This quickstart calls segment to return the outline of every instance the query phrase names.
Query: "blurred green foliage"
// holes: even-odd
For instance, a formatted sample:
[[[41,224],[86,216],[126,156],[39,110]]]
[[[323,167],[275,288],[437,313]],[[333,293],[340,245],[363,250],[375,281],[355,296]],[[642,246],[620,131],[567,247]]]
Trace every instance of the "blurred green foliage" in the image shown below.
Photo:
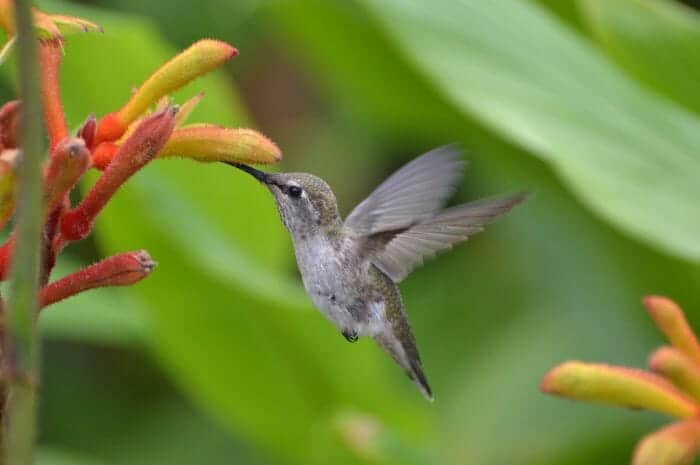
[[[700,326],[698,215],[699,171],[698,13],[671,0],[448,2],[360,0],[350,2],[225,0],[178,1],[94,0],[95,6],[41,1],[47,11],[77,14],[102,24],[105,34],[69,37],[62,73],[66,110],[74,127],[90,112],[101,115],[120,106],[134,86],[171,55],[199,37],[217,37],[237,45],[242,55],[220,72],[195,82],[176,96],[178,102],[204,89],[207,95],[191,120],[260,128],[286,152],[280,169],[312,171],[330,181],[345,212],[396,167],[433,146],[459,141],[471,162],[458,201],[506,191],[532,190],[533,198],[498,224],[417,271],[401,287],[437,401],[428,406],[401,372],[369,340],[350,346],[311,306],[299,284],[290,244],[267,193],[248,178],[225,167],[173,160],[155,162],[134,178],[101,215],[92,247],[70,250],[56,275],[117,251],[146,248],[160,264],[153,276],[133,288],[107,289],[81,295],[46,311],[41,323],[46,336],[42,409],[42,464],[183,463],[316,464],[545,464],[625,464],[638,437],[664,420],[655,415],[568,403],[539,394],[539,376],[560,360],[575,358],[642,366],[649,350],[660,343],[638,301],[645,293],[665,294],[679,301],[696,327]]]

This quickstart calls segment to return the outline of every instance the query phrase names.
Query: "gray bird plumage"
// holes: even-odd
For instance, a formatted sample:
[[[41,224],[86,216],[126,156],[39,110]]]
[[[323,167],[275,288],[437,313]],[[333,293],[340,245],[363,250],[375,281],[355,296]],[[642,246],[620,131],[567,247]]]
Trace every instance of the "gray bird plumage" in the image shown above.
[[[268,174],[240,164],[232,164],[249,173],[265,184],[274,196],[282,220],[292,237],[297,261],[304,285],[315,306],[340,329],[343,335],[351,342],[362,336],[371,336],[403,369],[416,384],[425,397],[432,400],[432,394],[424,373],[414,338],[403,305],[397,284],[425,260],[478,232],[526,198],[524,194],[482,200],[444,209],[445,203],[454,192],[465,165],[459,151],[453,146],[446,146],[427,153],[405,165],[381,184],[342,221],[332,189],[321,178],[305,173]]]

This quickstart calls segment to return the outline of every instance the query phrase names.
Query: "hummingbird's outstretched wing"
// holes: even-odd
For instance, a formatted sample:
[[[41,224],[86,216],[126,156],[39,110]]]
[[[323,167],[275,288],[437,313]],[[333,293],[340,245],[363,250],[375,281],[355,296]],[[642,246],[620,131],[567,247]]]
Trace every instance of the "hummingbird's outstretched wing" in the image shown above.
[[[423,263],[425,259],[431,258],[444,249],[449,249],[455,244],[482,230],[484,226],[506,213],[526,198],[528,194],[517,194],[513,196],[485,199],[449,208],[433,216],[405,229],[396,231],[393,235],[389,232],[376,234],[373,240],[370,236],[368,244],[375,256],[371,259],[373,264],[391,278],[397,284],[415,268]]]
[[[363,201],[355,207],[345,220],[344,226],[361,235],[366,235],[408,227],[426,218],[433,216],[436,211],[443,207],[446,201],[454,192],[455,186],[461,177],[465,165],[461,153],[455,146],[449,145],[432,150],[408,163],[394,173],[380,185]]]

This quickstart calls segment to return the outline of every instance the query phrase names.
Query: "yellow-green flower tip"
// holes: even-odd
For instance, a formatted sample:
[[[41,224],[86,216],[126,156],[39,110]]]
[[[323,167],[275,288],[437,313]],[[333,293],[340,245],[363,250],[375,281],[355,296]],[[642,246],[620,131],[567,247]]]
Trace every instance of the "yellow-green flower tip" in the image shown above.
[[[215,69],[238,54],[237,49],[225,42],[209,39],[196,42],[164,64],[146,80],[132,96],[129,100],[117,113],[119,120],[126,127],[161,98],[175,91],[195,79]]]
[[[686,355],[677,349],[669,347],[662,347],[653,353],[649,360],[649,367],[655,372],[661,375],[672,382],[676,386],[692,396],[696,401],[700,401],[700,367],[696,364]]]
[[[568,361],[550,370],[543,379],[541,386],[543,392],[572,399],[631,408],[640,408],[657,411],[679,418],[691,418],[697,413],[698,408],[690,398],[660,376],[639,370],[602,364],[592,364],[575,361]]]
[[[700,363],[700,345],[693,331],[690,327],[681,308],[673,300],[660,296],[647,296],[642,300],[649,314],[654,321],[656,325],[674,347],[684,353],[696,363]]]
[[[270,164],[278,162],[281,158],[281,153],[277,145],[258,132],[250,129],[240,129],[224,128],[212,125],[190,125],[175,130],[163,150],[158,154],[158,158],[175,157],[183,157],[202,162],[215,162],[224,161],[254,164]]]
[[[691,465],[700,450],[700,423],[696,420],[688,420],[674,423],[646,436],[638,443],[633,456],[632,465]]]

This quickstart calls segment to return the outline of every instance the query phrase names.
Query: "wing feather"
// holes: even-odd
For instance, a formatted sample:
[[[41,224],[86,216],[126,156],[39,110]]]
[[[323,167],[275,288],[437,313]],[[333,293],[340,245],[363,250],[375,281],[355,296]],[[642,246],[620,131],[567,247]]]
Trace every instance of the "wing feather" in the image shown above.
[[[445,204],[446,200],[454,193],[455,187],[461,177],[465,164],[462,160],[462,154],[456,147],[451,145],[438,148],[427,153],[406,164],[393,174],[372,192],[366,199],[356,206],[346,219],[344,225],[361,235],[366,235],[404,228],[430,217]]]
[[[386,274],[395,282],[399,282],[414,269],[443,250],[451,248],[454,244],[464,241],[470,236],[482,230],[485,225],[494,221],[527,198],[527,194],[518,194],[514,196],[485,199],[449,208],[438,214],[399,232],[388,240],[383,247],[376,247],[374,257],[371,262]]]

